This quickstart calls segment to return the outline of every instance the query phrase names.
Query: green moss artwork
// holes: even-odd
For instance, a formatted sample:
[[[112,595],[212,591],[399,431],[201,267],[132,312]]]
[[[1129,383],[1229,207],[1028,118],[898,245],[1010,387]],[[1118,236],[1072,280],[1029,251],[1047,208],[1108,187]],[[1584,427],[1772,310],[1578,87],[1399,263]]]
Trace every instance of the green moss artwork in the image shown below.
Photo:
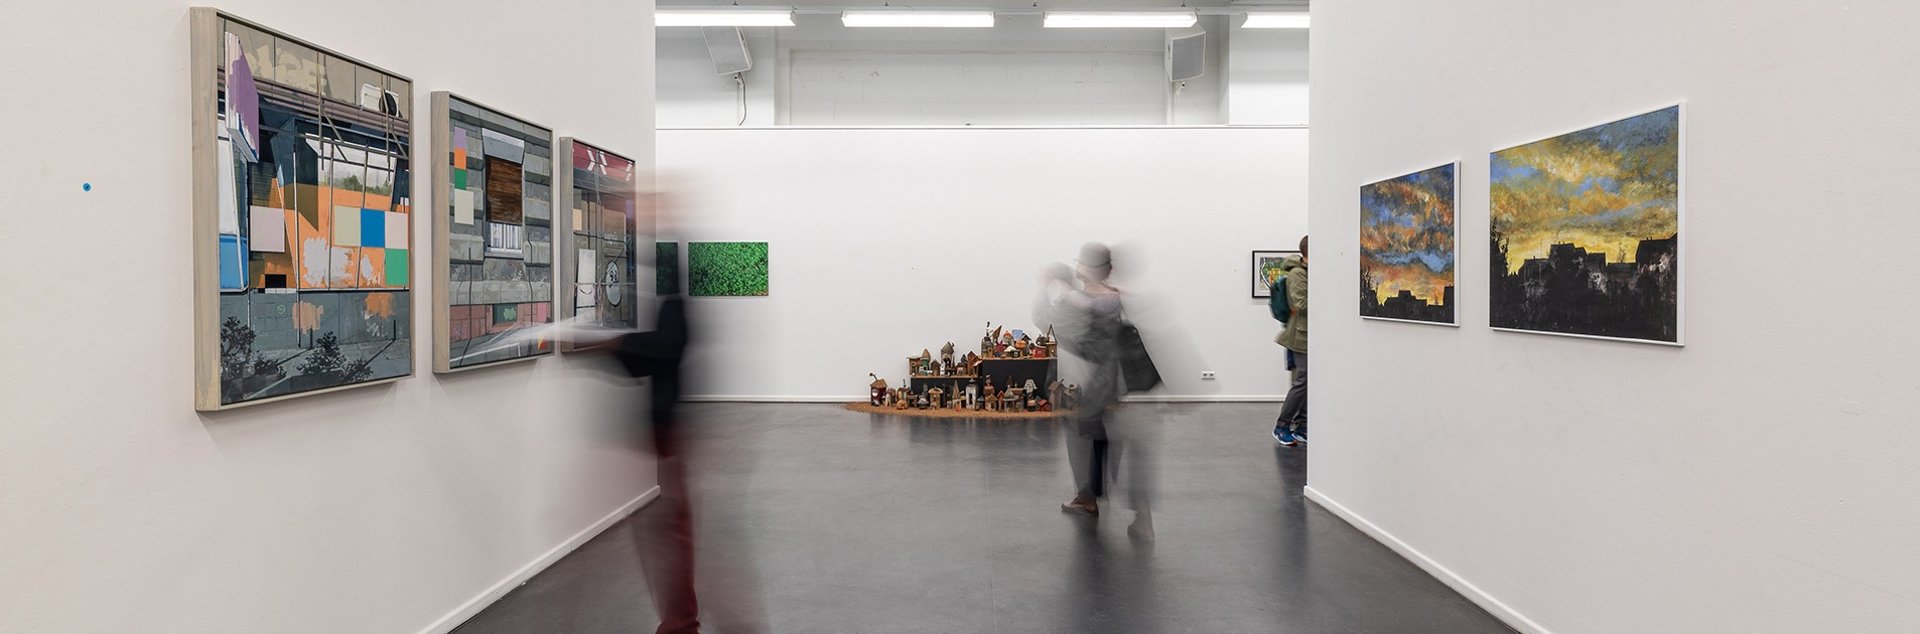
[[[742,297],[765,296],[769,295],[769,244],[764,242],[688,242],[687,248],[688,295],[699,297]]]

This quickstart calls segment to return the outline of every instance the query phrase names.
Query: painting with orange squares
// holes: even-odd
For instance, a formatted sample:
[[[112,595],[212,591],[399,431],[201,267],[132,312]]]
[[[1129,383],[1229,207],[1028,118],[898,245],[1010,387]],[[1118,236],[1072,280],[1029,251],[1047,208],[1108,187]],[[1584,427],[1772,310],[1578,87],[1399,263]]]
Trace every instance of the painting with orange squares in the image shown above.
[[[197,407],[211,410],[405,377],[412,374],[412,309],[411,82],[405,78],[211,9],[194,9],[194,49],[196,92],[196,212],[201,220],[197,260],[203,299],[199,328]]]

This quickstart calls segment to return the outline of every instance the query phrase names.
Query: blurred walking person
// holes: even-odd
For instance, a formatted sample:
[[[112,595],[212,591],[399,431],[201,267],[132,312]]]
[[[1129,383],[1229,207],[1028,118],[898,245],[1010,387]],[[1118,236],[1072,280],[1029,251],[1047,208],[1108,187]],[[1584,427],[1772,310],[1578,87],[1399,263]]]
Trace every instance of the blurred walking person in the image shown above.
[[[1112,253],[1104,244],[1090,243],[1082,247],[1073,269],[1057,264],[1044,271],[1033,314],[1037,325],[1054,326],[1062,353],[1058,364],[1061,382],[1080,386],[1080,397],[1066,418],[1068,459],[1075,483],[1075,496],[1061,506],[1064,512],[1098,516],[1099,498],[1104,497],[1122,452],[1109,433],[1110,406],[1117,404],[1125,389],[1122,379],[1122,333],[1125,328],[1122,292],[1108,283],[1113,270]],[[1145,488],[1147,473],[1128,478],[1136,490],[1129,498],[1136,511],[1136,533],[1151,534],[1150,509]],[[1137,456],[1135,463],[1145,467],[1145,455]]]
[[[655,632],[662,634],[694,633],[699,631],[699,608],[693,585],[694,568],[691,497],[685,451],[685,431],[681,428],[677,410],[682,393],[684,355],[693,335],[687,319],[685,302],[678,294],[660,297],[655,330],[628,334],[620,338],[612,352],[632,376],[649,378],[649,420],[660,492],[657,509],[645,528],[647,542],[641,545],[644,568],[662,622]]]

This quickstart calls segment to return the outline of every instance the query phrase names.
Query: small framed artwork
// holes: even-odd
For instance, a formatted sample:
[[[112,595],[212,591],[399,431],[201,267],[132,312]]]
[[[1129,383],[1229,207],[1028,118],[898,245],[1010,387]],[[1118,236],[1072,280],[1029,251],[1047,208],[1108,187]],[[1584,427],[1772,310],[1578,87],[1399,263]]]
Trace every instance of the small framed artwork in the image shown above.
[[[1251,252],[1251,297],[1258,299],[1270,298],[1272,286],[1282,275],[1281,264],[1287,257],[1299,254],[1299,251],[1285,250],[1256,250]]]

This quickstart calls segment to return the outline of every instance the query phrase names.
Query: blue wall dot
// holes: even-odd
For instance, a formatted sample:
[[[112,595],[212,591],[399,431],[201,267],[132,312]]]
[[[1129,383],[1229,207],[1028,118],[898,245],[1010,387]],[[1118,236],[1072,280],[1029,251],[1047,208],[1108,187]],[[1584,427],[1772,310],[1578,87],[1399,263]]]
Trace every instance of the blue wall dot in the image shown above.
[[[83,192],[90,192],[92,188],[91,183],[83,183],[82,188]]]

